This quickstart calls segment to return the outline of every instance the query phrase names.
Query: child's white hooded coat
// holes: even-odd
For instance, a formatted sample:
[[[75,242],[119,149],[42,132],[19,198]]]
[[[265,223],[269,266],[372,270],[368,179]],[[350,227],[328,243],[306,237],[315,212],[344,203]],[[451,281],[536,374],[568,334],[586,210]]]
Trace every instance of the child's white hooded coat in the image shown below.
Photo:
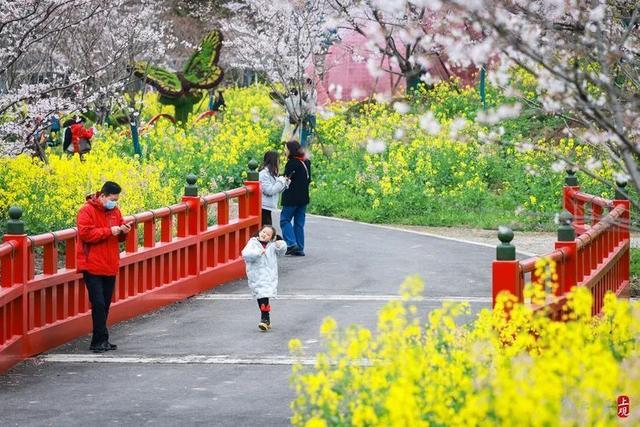
[[[286,254],[287,246],[283,240],[268,243],[263,254],[263,246],[257,238],[253,236],[242,251],[242,256],[245,261],[248,283],[254,297],[258,299],[275,297],[277,295],[278,273],[277,257]]]

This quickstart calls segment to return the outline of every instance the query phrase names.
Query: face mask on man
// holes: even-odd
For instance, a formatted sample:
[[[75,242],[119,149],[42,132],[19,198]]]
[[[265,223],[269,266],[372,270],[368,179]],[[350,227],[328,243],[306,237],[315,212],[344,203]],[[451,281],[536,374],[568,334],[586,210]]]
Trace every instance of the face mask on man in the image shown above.
[[[104,204],[104,208],[107,210],[111,210],[113,209],[117,206],[117,202],[113,200],[109,200]]]

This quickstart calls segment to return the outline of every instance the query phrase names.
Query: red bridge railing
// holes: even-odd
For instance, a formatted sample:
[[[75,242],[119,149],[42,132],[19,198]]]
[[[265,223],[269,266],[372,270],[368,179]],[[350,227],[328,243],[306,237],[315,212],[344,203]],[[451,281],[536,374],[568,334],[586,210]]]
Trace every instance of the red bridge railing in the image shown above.
[[[568,292],[575,286],[585,286],[592,292],[594,304],[592,310],[594,316],[600,312],[604,303],[604,297],[607,292],[614,292],[618,297],[628,298],[630,287],[630,203],[625,196],[624,183],[618,183],[615,200],[609,200],[581,192],[573,171],[569,171],[565,181],[563,196],[564,211],[559,218],[558,238],[555,244],[555,250],[546,254],[522,260],[516,260],[515,246],[511,244],[513,232],[504,226],[500,228],[498,235],[502,243],[497,248],[497,259],[493,263],[493,305],[501,292],[509,292],[521,302],[525,302],[523,292],[526,283],[537,283],[541,280],[536,275],[536,262],[544,257],[556,262],[557,287],[549,292],[545,304],[533,308],[538,309],[545,307],[551,308],[551,315],[558,314]]]
[[[252,161],[245,186],[233,190],[199,197],[194,174],[187,177],[187,185],[181,203],[126,217],[124,221],[136,223],[127,237],[125,251],[121,253],[120,266],[109,317],[110,324],[121,321],[185,298],[218,285],[245,276],[244,266],[240,253],[244,243],[259,229],[261,218],[261,194],[256,162]],[[12,207],[6,233],[0,246],[0,372],[5,371],[18,362],[90,332],[92,326],[89,300],[81,275],[76,269],[75,247],[77,238],[77,229],[69,229],[28,237],[24,232],[20,209]],[[230,202],[237,199],[238,210],[237,219],[230,219]],[[42,272],[37,274],[35,266],[36,252],[42,252]],[[216,209],[216,225],[208,225],[212,207]],[[59,245],[65,246],[65,259],[59,260]]]

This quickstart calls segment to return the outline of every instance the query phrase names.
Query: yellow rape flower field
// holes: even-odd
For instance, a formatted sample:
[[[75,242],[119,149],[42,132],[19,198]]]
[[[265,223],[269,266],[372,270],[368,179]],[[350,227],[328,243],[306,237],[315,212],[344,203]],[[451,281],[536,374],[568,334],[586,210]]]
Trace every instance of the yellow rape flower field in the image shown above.
[[[105,180],[113,180],[121,183],[126,194],[121,203],[124,212],[131,213],[141,211],[150,206],[161,206],[175,202],[174,195],[167,191],[161,183],[162,167],[154,164],[143,165],[131,158],[114,156],[99,143],[85,162],[80,162],[77,156],[71,160],[60,156],[51,156],[48,165],[23,154],[14,159],[0,158],[1,178],[2,184],[0,188],[0,211],[5,213],[9,206],[17,205],[24,209],[24,216],[32,232],[58,229],[72,225],[75,221],[75,214],[87,195],[99,188]]]
[[[492,127],[473,122],[481,103],[475,88],[458,88],[454,85],[441,83],[431,91],[394,102],[409,104],[410,112],[402,114],[395,108],[395,104],[361,103],[334,104],[319,122],[317,143],[314,147],[317,174],[313,208],[316,212],[371,222],[393,223],[398,222],[420,225],[455,226],[465,225],[482,228],[495,228],[502,223],[517,229],[552,230],[554,215],[559,211],[566,164],[562,158],[578,164],[593,164],[592,177],[578,172],[579,183],[587,192],[611,198],[614,190],[605,182],[612,183],[616,166],[593,147],[584,145],[573,137],[547,137],[551,130],[561,125],[555,118],[531,116],[531,111]],[[496,91],[489,91],[488,104],[505,102]],[[366,150],[373,142],[384,143],[384,150]]]
[[[181,197],[187,173],[196,173],[202,194],[224,190],[241,185],[245,176],[249,158],[261,159],[263,152],[274,147],[277,129],[274,107],[262,87],[248,89],[229,91],[227,104],[228,108],[224,118],[213,118],[196,124],[192,121],[184,129],[162,119],[140,138],[143,149],[143,158],[135,158],[130,137],[126,128],[98,127],[98,133],[93,139],[93,149],[86,157],[86,162],[81,162],[77,156],[69,158],[58,148],[50,150],[48,165],[25,154],[12,158],[0,158],[0,226],[6,218],[9,207],[16,205],[24,209],[23,218],[31,234],[74,226],[77,211],[84,201],[86,195],[99,189],[105,180],[114,180],[123,186],[121,209],[125,215],[176,203]],[[156,94],[149,94],[146,102],[151,106],[145,113],[147,119],[161,112],[171,112],[167,107],[158,104]]]
[[[617,300],[609,294],[601,318],[591,318],[592,295],[582,288],[570,296],[566,314],[567,322],[552,321],[544,312],[536,312],[504,295],[493,312],[484,308],[471,322],[468,303],[450,303],[429,313],[426,321],[412,298],[421,294],[423,284],[417,277],[407,278],[402,288],[403,301],[391,301],[379,312],[377,329],[373,331],[359,326],[339,327],[333,319],[326,318],[320,330],[325,350],[317,355],[313,366],[294,365],[291,381],[297,395],[292,404],[294,426],[481,426],[620,425],[617,413],[617,395],[631,396],[632,403],[640,394],[640,305]],[[289,345],[293,356],[303,356],[302,343],[294,338]],[[636,410],[625,422],[636,426],[640,419]]]

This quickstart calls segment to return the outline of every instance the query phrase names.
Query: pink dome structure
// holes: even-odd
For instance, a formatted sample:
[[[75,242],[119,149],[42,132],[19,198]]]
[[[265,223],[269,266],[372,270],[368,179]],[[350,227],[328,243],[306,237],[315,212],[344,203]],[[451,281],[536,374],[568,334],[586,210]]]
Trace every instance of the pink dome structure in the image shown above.
[[[368,48],[366,38],[357,32],[347,30],[341,33],[341,42],[330,47],[325,62],[325,72],[322,80],[317,86],[318,105],[323,105],[336,100],[361,100],[377,94],[392,96],[404,92],[405,82],[396,64],[390,64],[389,58]],[[449,67],[449,73],[461,79],[464,84],[474,84],[478,70],[474,67],[462,69]],[[432,76],[442,79],[447,79],[448,74],[441,63],[435,61],[429,71]],[[378,71],[382,68],[392,70],[398,74]]]
[[[363,99],[378,93],[390,95],[395,91],[403,90],[403,78],[388,72],[380,73],[377,77],[372,76],[367,64],[368,59],[378,66],[382,65],[385,69],[389,69],[390,65],[388,58],[383,59],[380,55],[371,51],[366,45],[368,39],[352,30],[341,34],[342,41],[330,47],[325,62],[325,73],[322,81],[317,84],[318,104],[323,105],[331,101],[340,100]],[[395,72],[400,70],[396,67],[392,67]]]

